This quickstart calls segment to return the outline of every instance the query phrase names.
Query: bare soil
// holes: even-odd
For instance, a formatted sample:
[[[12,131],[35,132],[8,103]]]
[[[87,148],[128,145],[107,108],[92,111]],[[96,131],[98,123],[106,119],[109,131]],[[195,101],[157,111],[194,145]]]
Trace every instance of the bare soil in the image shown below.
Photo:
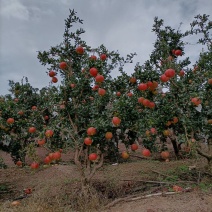
[[[1,151],[0,154],[8,168],[6,169],[0,169],[0,212],[20,211],[23,212],[43,212],[82,211],[125,212],[197,212],[212,212],[212,176],[203,169],[207,162],[201,158],[176,160],[173,156],[169,162],[153,160],[152,158],[144,159],[139,157],[141,152],[134,152],[127,162],[123,161],[118,164],[107,163],[97,172],[92,181],[92,185],[94,190],[94,195],[86,201],[81,199],[79,195],[80,179],[76,166],[72,162],[73,156],[71,153],[63,154],[62,160],[59,163],[44,167],[41,166],[38,170],[33,171],[27,166],[23,168],[16,167],[13,163],[9,155]],[[175,184],[183,188],[183,192],[176,192],[172,189]],[[32,193],[25,196],[24,189],[32,187]],[[39,155],[42,159],[46,153],[44,149],[39,149]],[[15,206],[10,204],[15,200],[19,201],[21,205]]]

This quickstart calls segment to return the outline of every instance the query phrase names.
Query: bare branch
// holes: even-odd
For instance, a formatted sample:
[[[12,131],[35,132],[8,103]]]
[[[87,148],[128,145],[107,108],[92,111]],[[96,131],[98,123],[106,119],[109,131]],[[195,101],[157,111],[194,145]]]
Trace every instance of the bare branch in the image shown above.
[[[101,153],[99,163],[94,165],[94,166],[91,172],[89,178],[88,176],[88,180],[89,180],[93,177],[97,170],[103,166],[104,157],[103,153]]]
[[[75,126],[71,118],[69,113],[68,112],[68,117],[73,129],[74,129],[75,134],[78,134],[76,124]]]
[[[129,181],[142,182],[146,183],[159,184],[172,184],[177,183],[175,182],[170,182],[158,181],[154,181],[140,180],[132,180],[128,179],[130,180],[126,179],[128,180],[120,180],[123,181]],[[177,182],[181,182],[182,184],[182,182],[189,183],[197,183],[194,181],[177,181]]]
[[[198,147],[196,150],[198,154],[204,157],[208,160],[210,160],[208,161],[212,160],[212,155],[207,154],[204,152],[202,152]]]
[[[142,196],[135,196],[135,195],[122,198],[117,199],[105,206],[106,209],[107,207],[107,209],[115,205],[116,204],[124,201],[125,202],[135,201],[137,200],[144,199],[156,196],[160,196],[173,195],[178,194],[184,192],[188,192],[192,190],[189,188],[187,188],[182,191],[174,192],[163,192],[150,194]]]

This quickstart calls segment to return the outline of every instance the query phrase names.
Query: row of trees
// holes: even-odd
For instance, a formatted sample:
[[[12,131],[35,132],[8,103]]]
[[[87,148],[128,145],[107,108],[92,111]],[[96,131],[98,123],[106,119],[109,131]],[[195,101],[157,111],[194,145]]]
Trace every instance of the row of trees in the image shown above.
[[[183,143],[189,151],[194,147],[197,152],[208,160],[209,169],[212,169],[212,154],[211,150],[212,140],[212,73],[211,66],[212,56],[211,33],[212,23],[207,15],[197,15],[191,25],[191,29],[185,32],[163,25],[163,21],[155,17],[153,29],[157,37],[150,58],[142,65],[136,64],[133,73],[129,74],[123,70],[126,63],[132,63],[135,53],[131,53],[125,57],[121,56],[118,51],[110,51],[103,45],[96,48],[91,48],[80,38],[84,31],[81,27],[74,32],[71,31],[73,24],[83,24],[82,20],[77,17],[75,10],[70,10],[70,15],[65,21],[64,39],[62,43],[45,51],[38,53],[38,58],[42,65],[47,65],[47,76],[52,82],[51,86],[39,90],[32,87],[25,77],[21,83],[10,81],[9,85],[11,94],[1,97],[0,106],[0,123],[1,149],[10,152],[16,163],[25,165],[25,155],[30,155],[35,161],[30,167],[35,168],[39,167],[40,160],[35,153],[35,146],[44,145],[52,153],[45,158],[44,163],[49,163],[54,159],[59,159],[61,155],[60,149],[72,148],[75,154],[74,160],[82,176],[82,187],[86,192],[90,181],[97,169],[103,165],[104,158],[115,159],[119,156],[118,144],[121,140],[125,144],[127,149],[131,146],[136,149],[137,142],[141,137],[143,148],[153,151],[165,152],[167,140],[171,140],[175,154],[178,158]],[[189,58],[181,59],[181,55],[187,55],[184,51],[186,45],[184,41],[187,36],[197,36],[199,39],[198,43],[204,46],[204,52],[199,53],[199,60],[190,68],[188,67],[190,63]],[[207,138],[208,151],[203,150],[200,145],[202,137]],[[113,70],[117,70],[121,73],[117,78],[113,78]],[[58,76],[62,79],[60,85],[57,86]],[[126,158],[130,155],[126,152],[122,156]],[[160,148],[155,144],[160,141]]]

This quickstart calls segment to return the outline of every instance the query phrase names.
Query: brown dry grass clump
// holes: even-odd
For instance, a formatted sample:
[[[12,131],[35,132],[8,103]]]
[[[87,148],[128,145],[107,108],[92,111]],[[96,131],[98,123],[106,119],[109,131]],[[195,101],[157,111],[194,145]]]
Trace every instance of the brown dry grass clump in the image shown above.
[[[7,169],[0,169],[0,212],[61,212],[80,211],[84,212],[107,211],[123,211],[128,212],[135,211],[146,211],[150,209],[157,211],[178,211],[183,208],[183,211],[209,211],[212,206],[212,176],[206,173],[204,169],[205,160],[198,158],[179,160],[171,158],[169,162],[147,159],[136,157],[131,157],[126,161],[116,165],[106,164],[95,175],[92,181],[92,187],[88,196],[83,196],[80,191],[80,177],[75,165],[70,163],[67,165],[60,164],[44,168],[41,166],[37,171],[32,171],[29,167],[19,168],[9,165]],[[187,192],[183,192],[172,196],[150,197],[149,200],[142,199],[129,202],[130,199],[162,192],[173,192],[173,185],[181,186],[183,189],[192,188]],[[23,190],[27,188],[32,188],[32,193],[25,198]],[[10,204],[15,200],[20,201],[21,205],[15,206]],[[114,201],[118,202],[112,207],[105,209],[106,206]],[[117,200],[121,199],[120,204]]]

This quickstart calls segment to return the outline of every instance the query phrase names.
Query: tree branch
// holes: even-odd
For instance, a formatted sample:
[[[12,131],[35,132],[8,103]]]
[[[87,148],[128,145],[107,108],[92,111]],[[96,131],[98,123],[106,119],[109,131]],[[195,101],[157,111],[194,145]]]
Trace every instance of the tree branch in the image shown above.
[[[75,134],[78,134],[77,129],[77,128],[74,124],[71,118],[69,113],[68,112],[68,117],[73,129],[74,129]]]
[[[212,155],[207,154],[203,152],[198,148],[196,150],[198,154],[206,158],[207,158],[208,161],[212,160]]]
[[[140,196],[136,196],[134,195],[122,198],[117,199],[105,206],[106,209],[107,207],[107,209],[115,205],[116,204],[124,201],[125,202],[135,201],[137,200],[144,199],[156,196],[160,196],[173,195],[178,194],[184,192],[188,192],[192,190],[190,188],[186,188],[186,189],[183,190],[185,191],[171,192],[164,192],[156,193]]]
[[[98,164],[95,164],[88,178],[88,181],[93,177],[97,170],[103,166],[104,157],[103,153],[101,153],[100,158],[100,160]]]
[[[79,151],[79,147],[76,147],[75,150],[74,161],[77,166],[81,169],[82,169],[82,165],[79,159],[79,157],[81,154],[83,148],[83,144],[80,149]]]

